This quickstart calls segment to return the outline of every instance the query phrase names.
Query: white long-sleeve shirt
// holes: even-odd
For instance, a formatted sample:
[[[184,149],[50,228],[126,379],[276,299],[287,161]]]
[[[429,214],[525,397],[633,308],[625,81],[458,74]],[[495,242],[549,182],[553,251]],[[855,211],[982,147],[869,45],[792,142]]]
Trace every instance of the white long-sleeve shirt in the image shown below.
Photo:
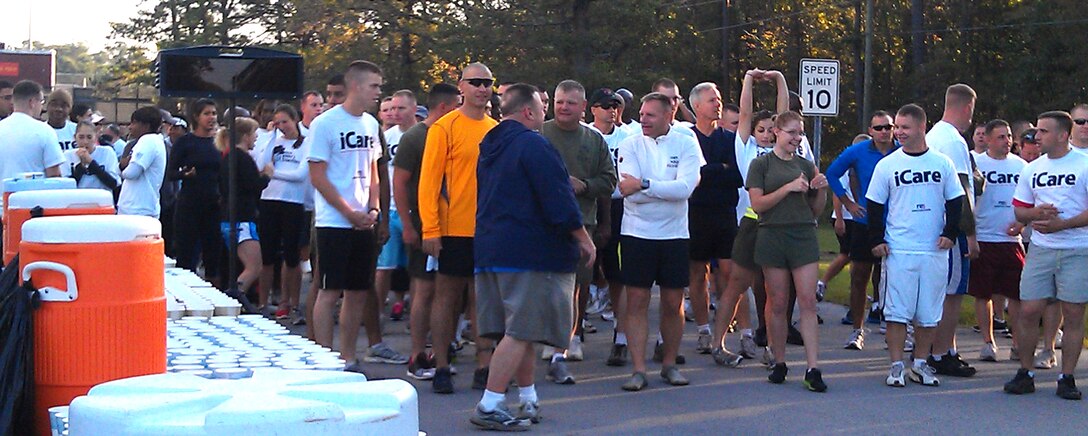
[[[688,222],[688,200],[700,179],[700,169],[705,163],[697,139],[671,128],[668,133],[655,139],[639,134],[627,138],[619,145],[618,172],[622,174],[630,174],[633,178],[649,180],[649,188],[624,197],[624,214],[621,226],[621,235],[654,240],[689,239]]]
[[[305,204],[306,190],[313,190],[309,176],[309,166],[306,160],[310,142],[305,141],[297,148],[293,148],[297,140],[285,138],[281,133],[275,137],[271,139],[256,161],[259,169],[270,163],[274,166],[273,176],[261,196],[261,200],[273,200],[301,204]]]

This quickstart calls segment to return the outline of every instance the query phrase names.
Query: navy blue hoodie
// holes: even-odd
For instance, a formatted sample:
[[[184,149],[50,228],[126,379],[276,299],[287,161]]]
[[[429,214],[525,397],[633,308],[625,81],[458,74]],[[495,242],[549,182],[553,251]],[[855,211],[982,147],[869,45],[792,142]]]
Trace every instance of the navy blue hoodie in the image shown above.
[[[481,142],[477,172],[478,182],[477,214],[474,246],[476,271],[505,271],[574,272],[580,255],[576,242],[570,233],[582,226],[581,215],[569,179],[568,173],[558,152],[544,137],[516,121],[505,120],[491,130]]]

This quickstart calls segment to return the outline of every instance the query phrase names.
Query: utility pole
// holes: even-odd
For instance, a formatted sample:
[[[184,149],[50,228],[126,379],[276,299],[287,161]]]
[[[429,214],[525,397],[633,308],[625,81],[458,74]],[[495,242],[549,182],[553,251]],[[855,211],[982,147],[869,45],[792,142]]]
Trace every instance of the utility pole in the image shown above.
[[[722,39],[721,68],[722,76],[720,88],[723,99],[727,101],[733,101],[731,91],[732,79],[730,75],[731,70],[730,65],[730,49],[731,33],[729,16],[730,0],[722,0],[722,5],[721,9],[722,13],[721,35]]]
[[[869,117],[871,113],[871,97],[872,75],[872,48],[873,26],[873,0],[866,0],[865,15],[866,15],[865,34],[864,77],[862,114],[863,128],[866,117]]]

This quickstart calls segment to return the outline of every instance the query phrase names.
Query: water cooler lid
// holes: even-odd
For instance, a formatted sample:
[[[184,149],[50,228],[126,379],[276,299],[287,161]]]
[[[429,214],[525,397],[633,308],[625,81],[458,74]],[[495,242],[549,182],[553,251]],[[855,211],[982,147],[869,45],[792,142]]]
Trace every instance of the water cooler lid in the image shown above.
[[[36,218],[28,221],[22,226],[22,238],[23,242],[44,243],[99,243],[128,242],[145,239],[159,239],[161,235],[161,223],[156,219],[144,216],[126,215],[80,215]]]
[[[113,194],[103,189],[52,189],[50,190],[40,190],[15,192],[10,195],[8,201],[8,209],[31,209],[39,206],[46,209],[88,208],[113,207]]]
[[[76,189],[76,179],[63,177],[35,178],[16,177],[3,180],[3,192],[15,192],[31,190],[62,189]]]

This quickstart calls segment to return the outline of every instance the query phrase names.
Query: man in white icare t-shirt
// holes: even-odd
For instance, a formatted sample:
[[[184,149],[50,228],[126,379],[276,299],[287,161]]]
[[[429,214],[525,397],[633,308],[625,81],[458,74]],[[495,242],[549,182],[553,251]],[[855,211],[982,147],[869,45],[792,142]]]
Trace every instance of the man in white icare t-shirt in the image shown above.
[[[935,368],[938,374],[960,377],[971,377],[977,372],[956,351],[956,333],[963,296],[967,293],[970,264],[969,260],[978,256],[978,246],[974,213],[974,195],[979,193],[975,189],[970,151],[967,143],[962,134],[970,128],[976,97],[975,91],[966,84],[956,84],[948,87],[945,96],[945,105],[942,119],[934,125],[926,136],[926,143],[934,150],[951,159],[962,187],[968,194],[963,204],[960,227],[962,234],[954,240],[954,246],[949,252],[950,270],[942,319],[931,349],[918,349],[917,355],[930,355],[929,364]]]
[[[1053,111],[1039,115],[1036,138],[1044,155],[1027,165],[1021,174],[1013,199],[1014,211],[1017,220],[1033,228],[1032,243],[1020,281],[1021,317],[1017,332],[1021,367],[1013,379],[1004,385],[1004,391],[1013,394],[1034,393],[1033,353],[1038,339],[1040,318],[1049,300],[1057,300],[1065,319],[1076,324],[1076,328],[1067,328],[1064,333],[1060,376],[1057,383],[1056,394],[1063,399],[1080,400],[1083,394],[1077,388],[1073,377],[1081,351],[1084,331],[1080,324],[1084,318],[1085,305],[1088,301],[1088,227],[1088,155],[1073,151],[1068,139],[1074,127],[1073,119],[1067,112]]]
[[[160,189],[164,179],[167,158],[165,141],[157,131],[162,122],[159,110],[154,107],[142,107],[131,115],[130,136],[138,138],[130,150],[126,150],[120,160],[122,182],[118,205],[118,214],[149,216],[157,219],[160,215]]]
[[[313,313],[315,341],[324,346],[332,346],[334,319],[333,313],[338,299],[343,295],[340,317],[339,350],[343,359],[348,362],[347,371],[363,372],[355,354],[360,324],[365,324],[370,345],[364,360],[371,362],[404,364],[408,361],[383,343],[377,313],[377,299],[373,291],[373,266],[377,252],[377,227],[382,213],[380,209],[377,174],[383,139],[378,121],[369,114],[381,93],[382,73],[377,65],[364,61],[354,61],[344,73],[347,96],[344,103],[328,110],[314,120],[308,138],[311,181],[317,193],[315,200],[315,220],[318,254],[320,287]],[[369,299],[370,311],[364,307]]]
[[[928,147],[924,132],[926,117],[924,110],[910,103],[900,109],[895,118],[895,135],[902,147],[877,162],[866,196],[869,224],[868,231],[873,244],[872,254],[883,258],[881,283],[884,315],[887,325],[886,337],[892,365],[885,384],[892,387],[905,387],[905,372],[913,382],[929,386],[939,385],[935,370],[921,354],[916,354],[909,371],[904,368],[903,356],[908,324],[915,324],[916,351],[929,349],[934,337],[934,331],[942,317],[948,268],[947,254],[960,230],[958,224],[965,192],[959,184],[951,161],[945,156]]]

